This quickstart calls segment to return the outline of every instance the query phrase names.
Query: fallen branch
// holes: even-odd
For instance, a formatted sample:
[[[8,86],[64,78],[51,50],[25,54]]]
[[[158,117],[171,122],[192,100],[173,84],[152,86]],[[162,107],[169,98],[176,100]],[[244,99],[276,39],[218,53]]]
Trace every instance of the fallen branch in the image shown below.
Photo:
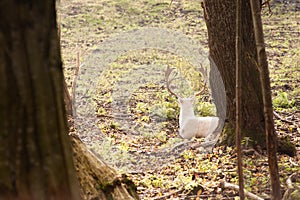
[[[288,120],[280,116],[277,112],[273,111],[274,116],[278,119],[284,122],[288,123],[293,124],[293,121]]]
[[[290,156],[289,160],[292,165],[296,167],[299,167],[299,164],[298,164],[292,160],[292,158]]]
[[[220,187],[223,189],[230,189],[234,190],[238,192],[239,190],[239,186],[223,181],[220,182]],[[245,189],[244,190],[245,196],[246,196],[251,199],[256,200],[264,200],[264,198],[262,198],[250,192]]]

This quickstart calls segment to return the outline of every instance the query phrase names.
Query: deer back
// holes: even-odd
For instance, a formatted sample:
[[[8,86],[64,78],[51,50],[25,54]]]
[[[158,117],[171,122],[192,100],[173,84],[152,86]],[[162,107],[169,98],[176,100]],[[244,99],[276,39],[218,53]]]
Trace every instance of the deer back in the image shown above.
[[[190,139],[193,137],[205,137],[212,133],[217,127],[219,122],[219,118],[217,117],[189,117],[185,119],[182,124],[179,131],[180,136],[186,139]]]

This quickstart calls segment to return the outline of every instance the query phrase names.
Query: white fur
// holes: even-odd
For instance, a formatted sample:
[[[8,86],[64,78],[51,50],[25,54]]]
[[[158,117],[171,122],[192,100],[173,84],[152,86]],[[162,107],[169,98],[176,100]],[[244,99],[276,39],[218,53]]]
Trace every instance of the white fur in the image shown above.
[[[219,118],[217,117],[196,117],[194,113],[193,105],[195,97],[190,97],[192,98],[178,98],[180,107],[179,126],[180,126],[179,133],[181,137],[186,139],[190,139],[195,136],[196,137],[205,137],[212,133],[217,127],[218,126]]]

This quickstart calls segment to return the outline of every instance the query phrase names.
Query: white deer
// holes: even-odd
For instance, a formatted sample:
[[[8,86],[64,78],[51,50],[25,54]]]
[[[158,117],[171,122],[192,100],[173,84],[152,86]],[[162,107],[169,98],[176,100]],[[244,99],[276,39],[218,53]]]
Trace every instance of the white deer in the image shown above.
[[[217,127],[219,123],[219,118],[217,117],[196,117],[194,111],[193,106],[195,99],[195,97],[202,94],[205,90],[205,84],[201,91],[188,98],[183,98],[176,94],[171,90],[170,85],[172,80],[169,80],[169,77],[174,68],[172,68],[168,67],[165,73],[165,79],[167,88],[170,93],[178,98],[179,106],[180,106],[179,127],[179,133],[181,137],[186,139],[190,139],[194,137],[205,137],[213,133]]]

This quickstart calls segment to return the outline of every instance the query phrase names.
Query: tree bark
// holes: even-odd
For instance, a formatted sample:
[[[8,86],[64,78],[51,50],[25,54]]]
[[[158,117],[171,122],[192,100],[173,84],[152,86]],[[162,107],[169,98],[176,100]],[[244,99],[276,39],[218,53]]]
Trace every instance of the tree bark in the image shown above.
[[[263,29],[261,17],[260,5],[257,0],[250,0],[251,4],[252,16],[256,43],[258,59],[258,66],[260,74],[260,78],[262,85],[263,100],[264,108],[264,112],[267,141],[268,158],[269,168],[271,179],[272,191],[272,195],[274,200],[281,200],[280,183],[279,178],[277,158],[277,137],[275,133],[274,127],[273,112],[271,92],[269,73],[268,66],[267,58],[265,48]]]
[[[0,101],[0,199],[37,199],[68,199],[73,200],[80,199],[79,190],[73,163],[71,146],[67,135],[68,131],[63,96],[63,77],[59,43],[56,24],[55,1],[48,0],[44,1],[25,1],[3,0],[0,4],[0,92],[1,96]]]
[[[227,0],[212,0],[210,1],[204,0],[204,15],[208,31],[209,47],[210,58],[214,61],[223,79],[226,92],[226,122],[223,133],[221,135],[219,140],[220,144],[234,145],[235,141],[235,115],[236,111],[235,106],[235,40],[236,26],[235,22],[236,14],[236,5],[233,1]],[[241,58],[242,82],[243,88],[241,112],[241,128],[242,136],[251,138],[257,144],[263,147],[265,147],[266,138],[264,132],[263,101],[262,96],[261,85],[259,77],[259,73],[256,66],[257,59],[251,12],[249,1],[242,1],[242,25],[243,33],[241,38],[242,42],[241,46],[243,50]],[[213,97],[218,95],[212,90]],[[217,102],[216,104],[221,104]]]

